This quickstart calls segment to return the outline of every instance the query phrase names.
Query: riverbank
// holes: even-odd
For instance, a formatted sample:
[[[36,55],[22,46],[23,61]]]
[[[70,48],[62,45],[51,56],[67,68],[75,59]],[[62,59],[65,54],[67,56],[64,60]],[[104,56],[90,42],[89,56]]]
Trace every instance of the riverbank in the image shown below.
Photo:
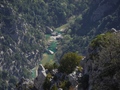
[[[55,31],[51,34],[47,34],[45,35],[46,37],[46,49],[44,54],[43,52],[43,57],[41,61],[40,60],[40,64],[44,65],[43,66],[48,63],[51,64],[53,64],[55,61],[55,54],[57,50],[58,40],[63,39],[62,33],[63,33],[66,27],[66,24],[62,26],[54,30]],[[36,74],[38,67],[37,65],[36,67],[34,67],[31,71],[32,75],[31,73],[32,76],[30,77],[35,78],[37,75]]]

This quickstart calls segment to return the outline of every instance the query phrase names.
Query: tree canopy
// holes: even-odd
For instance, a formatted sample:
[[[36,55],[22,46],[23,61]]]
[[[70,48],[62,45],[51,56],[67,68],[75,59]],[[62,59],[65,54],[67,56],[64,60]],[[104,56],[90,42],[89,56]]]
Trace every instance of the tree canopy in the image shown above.
[[[64,54],[64,55],[60,61],[60,64],[59,71],[67,74],[73,73],[71,72],[75,70],[73,69],[77,68],[75,67],[79,65],[80,61],[82,58],[82,56],[80,56],[76,53],[71,52]]]

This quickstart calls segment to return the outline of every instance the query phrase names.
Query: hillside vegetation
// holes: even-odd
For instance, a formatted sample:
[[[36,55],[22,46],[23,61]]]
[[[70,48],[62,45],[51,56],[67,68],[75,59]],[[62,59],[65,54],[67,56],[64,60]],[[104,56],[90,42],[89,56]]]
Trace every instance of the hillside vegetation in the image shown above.
[[[71,23],[69,28],[67,29],[66,34],[70,35],[71,38],[68,38],[63,41],[65,42],[61,42],[61,48],[60,46],[59,51],[62,51],[62,53],[65,53],[69,51],[77,51],[82,54],[84,55],[88,54],[87,53],[88,46],[91,40],[97,35],[108,31],[112,28],[114,28],[118,30],[120,29],[120,22],[119,24],[120,18],[120,1],[118,0],[89,0],[91,1],[86,1],[86,4],[83,6],[87,5],[87,6],[82,13],[78,15],[73,23]],[[61,56],[58,54],[61,52],[58,52],[57,55],[57,57]],[[66,41],[70,40],[69,41],[69,42]]]
[[[115,31],[120,29],[120,1],[118,0],[0,0],[0,90],[12,90],[17,82],[21,77],[30,78],[31,78],[31,71],[32,69],[40,64],[40,60],[44,64],[50,61],[53,63],[56,61],[58,63],[60,62],[61,58],[65,54],[69,52],[75,52],[77,53],[85,56],[88,52],[89,46],[91,45],[94,50],[98,44],[98,46],[104,43],[105,45],[109,45],[108,42],[111,38],[110,37],[116,38],[113,34],[111,37],[111,34],[107,34],[108,36],[103,38],[102,35],[98,36],[98,39],[93,40],[92,39],[96,37],[96,35],[107,32],[111,30],[111,28],[115,28]],[[53,41],[50,45],[49,42],[50,38],[53,34],[47,34],[48,29],[53,31],[51,32],[57,32],[57,33],[62,35],[61,39],[57,40],[57,43]],[[48,54],[47,56],[46,52],[48,51],[47,49],[54,51],[53,55]],[[103,45],[105,51],[107,46]],[[100,54],[102,57],[102,53],[104,53],[104,49]],[[102,41],[100,40],[106,40],[106,42]],[[117,47],[118,46],[115,46],[115,51]],[[91,44],[90,44],[91,40],[92,42]],[[107,48],[111,48],[111,46],[109,47]],[[100,59],[104,59],[104,57],[102,58]]]
[[[116,32],[112,33],[111,32],[107,32],[107,33],[99,35],[94,39],[92,41],[89,47],[89,53],[85,60],[84,67],[84,72],[83,79],[84,79],[82,83],[83,86],[80,87],[91,89],[89,90],[119,90],[120,88],[120,82],[119,84],[120,78],[120,72],[119,68],[120,60],[120,32]],[[87,76],[90,78],[86,80],[85,77],[85,76]],[[88,82],[89,84],[89,85],[87,84]],[[84,84],[86,85],[83,85]]]
[[[77,1],[71,0],[16,0],[1,0],[0,3],[0,89],[7,89],[11,90],[19,78],[24,77],[29,77],[31,69],[33,68],[40,63],[41,59],[44,58],[43,53],[45,52],[46,46],[46,39],[45,35],[47,27],[56,28],[62,25],[67,23],[70,17],[79,15],[86,7],[81,5],[86,4],[86,1],[82,3],[82,0]],[[9,84],[6,83],[8,82]]]

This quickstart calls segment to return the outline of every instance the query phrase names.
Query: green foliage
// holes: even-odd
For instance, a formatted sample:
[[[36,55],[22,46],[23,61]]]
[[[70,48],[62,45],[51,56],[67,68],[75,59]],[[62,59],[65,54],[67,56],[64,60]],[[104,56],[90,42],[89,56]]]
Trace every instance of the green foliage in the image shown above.
[[[0,90],[8,89],[8,87],[11,88],[13,88],[17,82],[17,78],[15,76],[9,75],[10,74],[6,71],[0,71]]]
[[[55,68],[54,67],[52,64],[47,63],[44,65],[45,69],[48,69],[50,71]]]
[[[118,38],[119,38],[119,33],[117,34],[115,34],[108,32],[107,33],[98,35],[95,39],[94,38],[90,44],[90,50],[94,50],[96,52],[92,53],[91,52],[91,56],[95,58],[98,57],[98,52],[100,55],[99,59],[100,58],[101,58],[105,55],[102,55],[106,52],[108,52],[111,48],[116,51],[112,52],[114,51],[112,51],[108,53],[105,54],[107,58],[107,55],[109,57],[111,53],[111,56],[114,57],[112,55],[115,55],[116,52],[116,55],[118,51],[119,52],[117,49],[119,46],[119,42],[120,42]],[[99,50],[102,50],[100,54],[99,51]],[[114,60],[115,60],[115,58],[110,58]]]
[[[78,51],[85,54],[85,49],[86,51],[89,42],[94,36],[98,34],[114,27],[119,30],[120,26],[119,19],[120,19],[119,14],[120,6],[119,2],[111,8],[113,10],[109,10],[104,13],[104,16],[97,20],[93,20],[94,16],[94,13],[98,7],[99,6],[109,1],[98,1],[98,3],[93,1],[93,0],[45,0],[18,0],[20,1],[14,0],[1,0],[0,3],[0,9],[1,7],[0,14],[0,18],[1,24],[0,29],[0,36],[4,36],[5,40],[0,40],[1,41],[0,50],[5,52],[4,53],[4,60],[6,63],[7,67],[9,67],[12,65],[11,61],[15,61],[17,66],[22,66],[23,69],[26,64],[26,59],[30,58],[25,58],[27,57],[23,56],[32,51],[40,50],[40,56],[42,55],[43,49],[45,46],[44,40],[44,36],[43,34],[45,30],[44,26],[57,27],[68,22],[70,17],[75,16],[75,21],[72,21],[72,22],[69,29],[70,30],[69,34],[71,33],[71,35],[66,35],[65,38],[66,38],[66,42],[61,42],[61,44],[59,48],[59,54],[57,54],[57,57],[61,57],[62,53],[65,52],[63,53],[70,51]],[[115,43],[111,44],[110,43],[111,40],[107,41],[111,36],[109,33],[108,36],[102,37],[103,36],[98,36],[96,40],[92,40],[94,41],[90,45],[95,48],[98,47],[104,47],[105,50],[102,49],[102,51],[99,57],[101,61],[104,60],[103,54],[108,55],[104,58],[110,56],[109,59],[111,59],[111,63],[116,63],[118,60],[119,56],[118,56],[114,59],[115,54],[118,53],[117,55],[119,55],[119,44]],[[20,44],[18,46],[18,39],[11,37],[14,35],[23,36],[23,38],[21,36],[19,39],[26,39],[24,41],[20,40]],[[50,48],[51,50],[55,51],[55,48],[52,47],[56,47],[55,43],[53,43]],[[12,49],[14,53],[10,55],[7,53],[8,49]],[[24,71],[24,75],[27,76],[26,70],[22,69],[18,70],[20,71],[22,70]],[[22,30],[25,30],[27,33],[24,38],[24,33],[22,33]],[[111,48],[115,50],[114,52],[109,52],[105,52],[110,50],[112,49],[108,49]],[[110,47],[106,49],[106,48],[109,44],[113,46],[110,46]],[[7,79],[9,77],[9,73],[7,78],[3,76],[1,77]],[[13,29],[17,28],[17,32]],[[64,66],[63,62],[63,66],[61,64],[60,68]],[[26,30],[22,25],[24,26],[25,25]],[[14,45],[16,49],[14,51]],[[116,48],[113,47],[115,44]],[[29,64],[28,67],[30,66],[31,67]],[[63,70],[64,72],[63,68],[61,68]],[[73,66],[75,65],[70,65]]]
[[[117,73],[120,72],[119,67],[120,69],[120,59],[119,61],[120,55],[120,48],[119,50],[120,46],[120,35],[119,31],[118,33],[112,33],[108,32],[110,33],[105,33],[104,35],[100,35],[95,38],[92,42],[91,46],[93,47],[92,50],[92,51],[90,55],[94,56],[95,57],[91,59],[93,60],[95,65],[97,66],[92,69],[95,71],[100,69],[100,70],[100,72],[96,74],[94,73],[93,73],[96,77],[93,79],[92,77],[93,81],[93,89],[102,90],[111,90],[116,89],[114,90],[119,90],[119,87],[120,85],[118,84],[120,80],[120,78],[119,78]],[[96,55],[93,54],[95,53]],[[99,68],[103,68],[101,69]],[[114,79],[115,78],[117,79]],[[97,83],[94,83],[95,82]]]
[[[69,90],[69,89],[71,85],[72,84],[68,81],[66,80],[62,80],[64,81],[61,81],[59,87],[63,89],[64,90]]]
[[[82,5],[81,7],[82,0],[76,0],[78,1],[70,0],[17,0],[19,1],[13,0],[1,0],[0,3],[0,19],[1,23],[0,28],[0,36],[4,36],[4,40],[0,40],[1,44],[0,47],[0,51],[4,51],[4,55],[2,55],[4,59],[2,63],[5,62],[3,68],[8,69],[8,71],[6,72],[8,76],[4,75],[3,77],[2,75],[0,80],[7,79],[11,80],[9,82],[14,84],[13,82],[15,81],[13,77],[10,77],[10,73],[9,69],[13,68],[12,74],[18,77],[19,77],[23,76],[28,78],[30,73],[28,69],[33,68],[38,59],[41,58],[43,52],[45,47],[45,35],[44,37],[45,28],[46,26],[53,27],[55,27],[54,28],[64,24],[68,21],[70,17],[74,15],[75,16],[81,13],[82,12],[84,7]],[[56,50],[56,45],[54,42],[50,45],[49,49],[55,52]],[[48,68],[52,69],[53,68],[57,68],[59,67],[55,64],[51,66],[48,65]],[[68,37],[65,39],[69,39],[68,42],[71,40],[71,37]],[[32,65],[29,65],[28,62],[32,62]],[[17,73],[16,71],[16,66],[18,70],[19,69]],[[50,55],[50,59],[51,58],[53,59],[53,55],[52,57]],[[11,87],[14,85],[10,84],[10,88]],[[34,58],[34,60],[31,60],[31,58]],[[78,18],[81,19],[81,17]],[[4,88],[0,89],[2,90]],[[67,23],[66,26],[67,28]],[[36,55],[37,53],[37,57]]]
[[[79,73],[80,71],[81,73],[83,69],[80,65],[78,68]]]
[[[54,69],[56,69],[60,66],[56,63],[54,63],[52,64],[47,63],[44,65],[45,69],[49,69],[47,70],[52,71]]]
[[[108,33],[98,35],[95,39],[92,40],[90,46],[94,48],[95,46],[95,48],[98,47],[104,46],[104,47],[108,45],[109,44],[109,40],[111,36],[112,38],[113,34],[108,32]]]
[[[76,1],[72,2],[74,1],[63,0],[59,1],[58,0],[56,1],[48,0],[50,1],[46,0],[41,0],[43,1],[39,0],[35,1],[27,0],[23,1],[25,0],[17,1],[13,0],[11,3],[9,0],[10,5],[13,6],[13,9],[18,12],[22,14],[24,16],[21,16],[27,20],[27,22],[28,22],[34,26],[35,28],[37,25],[38,24],[45,24],[49,26],[57,26],[61,25],[66,22],[67,22],[67,20],[70,16],[79,14],[78,10],[81,11],[83,11],[86,7],[86,6],[82,0]]]
[[[61,81],[59,87],[61,88],[65,88],[66,82],[67,81]]]
[[[55,83],[50,90],[58,90],[58,89]]]
[[[62,58],[60,61],[60,65],[59,70],[60,71],[67,74],[72,73],[72,70],[73,72],[75,68],[77,68],[75,67],[79,65],[80,61],[82,58],[83,57],[78,55],[78,54],[70,52],[71,53],[66,53]]]
[[[26,78],[29,78],[30,76],[30,71],[28,69],[24,68],[22,70],[22,76]]]
[[[47,76],[43,85],[43,89],[46,90],[50,90],[51,83],[50,80],[52,77],[53,76],[49,73],[48,75],[47,73]]]
[[[54,69],[57,69],[59,66],[57,63],[53,63]]]
[[[72,37],[76,36],[76,38],[73,38],[72,43],[71,41],[69,41],[73,44],[71,45],[69,44],[65,47],[68,49],[63,49],[62,48],[63,52],[67,52],[67,50],[72,51],[71,46],[72,48],[72,45],[74,45],[79,46],[74,48],[74,49],[76,48],[80,50],[78,51],[84,55],[87,53],[86,51],[89,46],[89,44],[93,38],[97,35],[101,33],[103,33],[114,27],[115,28],[119,30],[120,29],[120,25],[119,21],[120,17],[117,16],[120,11],[120,2],[117,3],[115,7],[113,4],[112,8],[109,8],[109,10],[104,10],[106,11],[102,17],[100,17],[96,14],[93,13],[95,12],[99,12],[99,9],[101,9],[101,6],[107,4],[105,3],[109,3],[109,1],[101,2],[103,1],[94,2],[93,0],[89,1],[90,0],[86,0],[76,5],[80,5],[81,8],[79,10],[83,8],[85,9],[82,10],[82,14],[79,14],[76,18],[76,20],[72,23],[71,24],[69,28],[70,30],[71,28],[71,35]],[[80,43],[75,43],[77,37],[77,40],[80,36],[82,38],[78,40],[82,42]],[[86,39],[80,40],[83,38],[87,38],[88,36],[88,39]],[[98,14],[102,15],[101,13]],[[83,43],[84,42],[86,43]]]

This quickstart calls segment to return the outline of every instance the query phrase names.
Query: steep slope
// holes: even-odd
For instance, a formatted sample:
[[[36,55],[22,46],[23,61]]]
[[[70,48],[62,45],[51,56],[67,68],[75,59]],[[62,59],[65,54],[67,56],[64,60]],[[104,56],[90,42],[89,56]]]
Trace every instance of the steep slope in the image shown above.
[[[82,55],[86,55],[87,51],[88,45],[93,38],[97,35],[101,33],[103,33],[111,29],[112,28],[116,28],[118,31],[120,28],[120,22],[119,24],[120,16],[120,1],[118,0],[90,0],[92,1],[87,1],[87,6],[82,13],[82,14],[79,15],[78,18],[75,19],[75,22],[71,23],[71,25],[69,29],[67,30],[66,34],[70,34],[70,37],[72,37],[72,41],[71,39],[69,43],[67,43],[67,44],[63,42],[61,47],[61,51],[62,49],[63,53],[65,53],[69,51],[79,51],[77,52],[84,54]],[[59,56],[61,55],[56,55]]]
[[[16,0],[1,0],[0,3],[0,89],[7,89],[11,90],[11,89],[19,78],[23,76],[24,77],[29,77],[30,73],[30,69],[31,69],[37,65],[38,65],[41,59],[46,48],[46,41],[44,33],[45,33],[47,28],[45,27],[50,27],[55,28],[60,26],[66,23],[70,17],[79,15],[86,7],[81,3],[86,3],[81,0],[75,0],[77,1],[71,0]]]
[[[104,34],[98,35],[91,43],[89,49],[89,53],[85,60],[83,61],[84,63],[84,73],[83,77],[85,79],[81,82],[84,84],[87,84],[85,88],[83,89],[88,88],[88,90],[119,90],[120,88],[120,70],[119,71],[120,65],[119,66],[120,62],[120,31],[112,33],[110,32]],[[88,78],[85,82],[85,80],[88,76]]]
[[[54,29],[62,25],[66,27],[63,34],[64,38],[64,39],[58,41],[59,44],[57,48],[58,51],[56,55],[57,60],[59,60],[64,53],[71,51],[81,53],[85,56],[88,46],[89,42],[98,34],[105,32],[113,27],[117,29],[120,29],[120,22],[119,24],[120,16],[120,1],[118,0],[90,0],[92,1],[86,0],[18,0],[20,1],[12,0],[1,0],[0,3],[0,89],[11,89],[16,82],[17,79],[23,76],[24,77],[29,77],[30,73],[30,69],[31,69],[37,65],[38,65],[41,59],[46,48],[46,42],[45,35],[47,28],[45,27],[49,27],[53,29]]]
[[[86,35],[97,34],[101,33],[106,30],[113,28],[119,29],[120,27],[119,23],[118,22],[120,18],[119,16],[120,12],[120,1],[118,0],[95,0],[94,2],[93,0],[89,6],[88,10],[83,14],[83,18],[82,20],[78,20],[74,23],[77,24],[78,24],[78,26],[73,25],[74,26],[73,28],[73,32],[71,33],[75,33],[82,36]],[[79,25],[80,25],[82,26],[79,27]]]
[[[44,50],[44,34],[42,28],[38,27],[33,27],[24,17],[23,19],[23,14],[17,12],[10,2],[3,0],[4,1],[0,1],[0,89],[3,90],[3,88],[7,88],[11,89],[16,82],[17,79],[23,76],[24,77],[29,77],[30,72],[29,71],[30,69],[34,67],[38,64],[42,57],[42,54]],[[10,84],[7,84],[8,83]]]

